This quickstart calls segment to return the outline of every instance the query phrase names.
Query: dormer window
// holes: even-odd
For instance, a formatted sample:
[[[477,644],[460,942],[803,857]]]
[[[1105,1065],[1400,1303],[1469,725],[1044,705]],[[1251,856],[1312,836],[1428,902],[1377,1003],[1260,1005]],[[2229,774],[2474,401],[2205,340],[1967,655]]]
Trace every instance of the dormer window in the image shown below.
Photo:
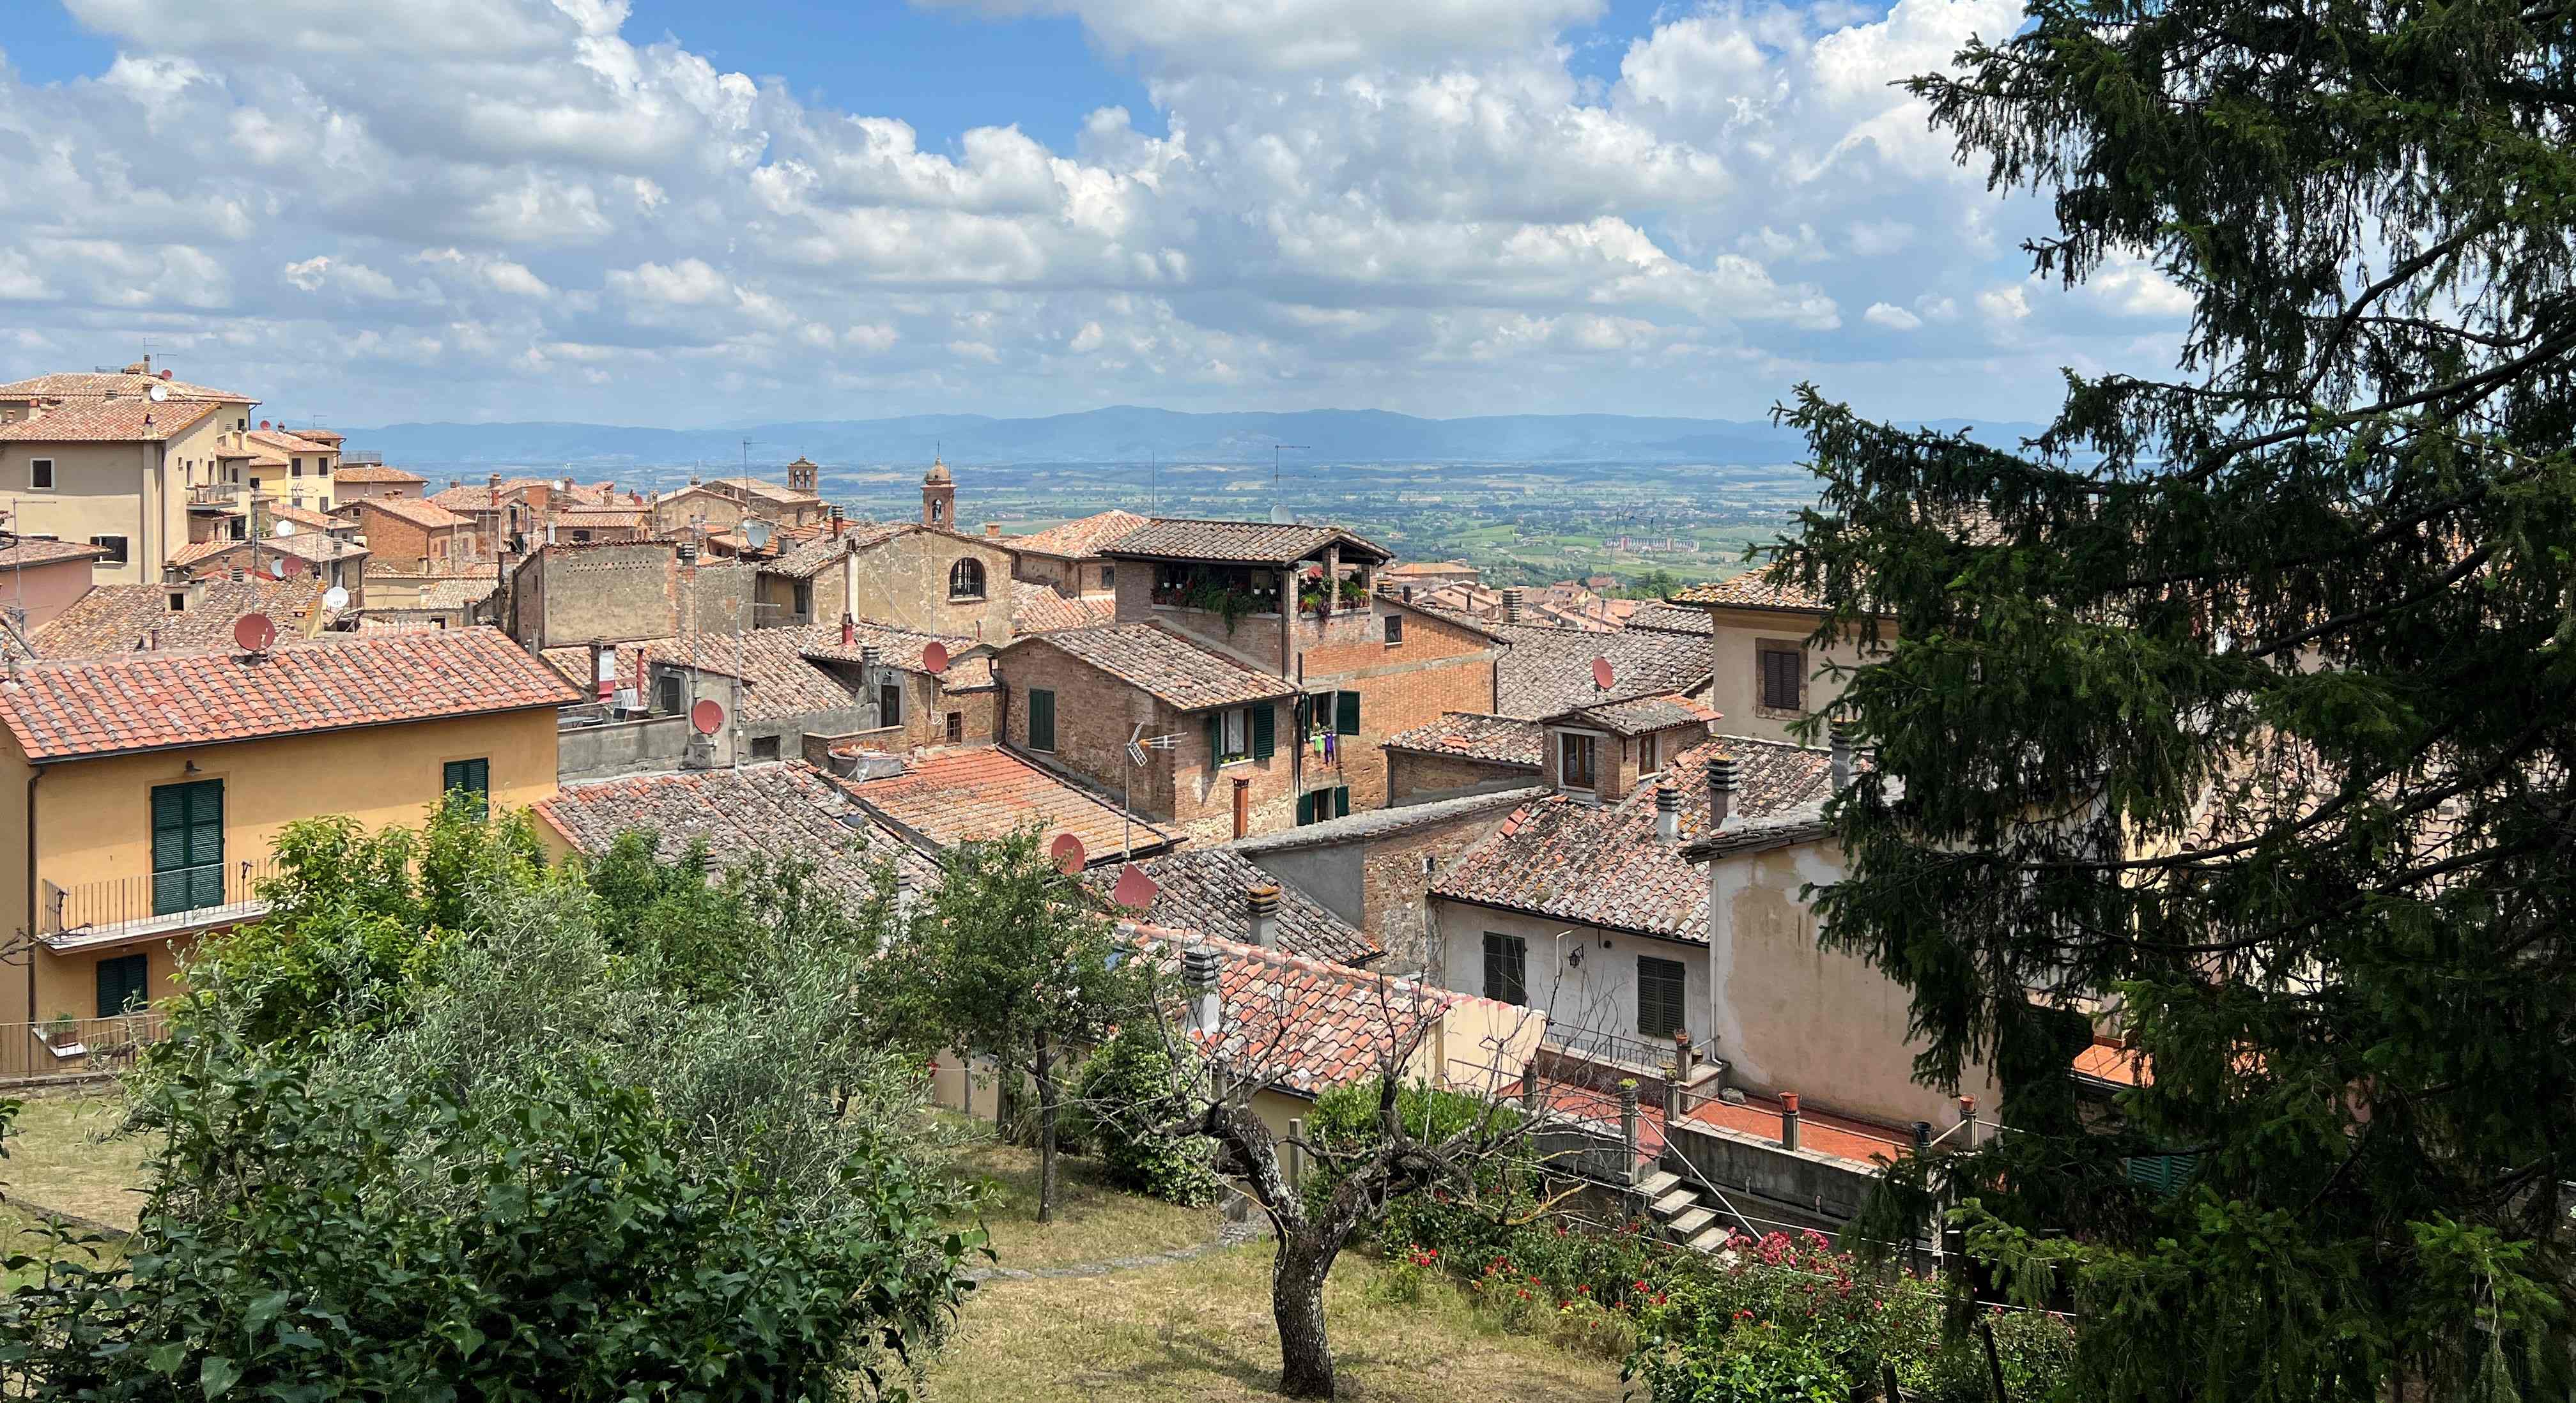
[[[1596,787],[1596,736],[1561,731],[1558,736],[1559,748],[1558,787],[1570,789],[1591,789]]]

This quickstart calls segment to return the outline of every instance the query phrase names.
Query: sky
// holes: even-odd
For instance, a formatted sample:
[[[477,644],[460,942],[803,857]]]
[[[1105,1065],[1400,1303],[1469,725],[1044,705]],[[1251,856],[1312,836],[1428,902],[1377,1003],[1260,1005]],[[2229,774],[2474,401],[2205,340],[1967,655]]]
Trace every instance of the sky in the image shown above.
[[[773,0],[404,0],[17,0],[0,35],[0,379],[154,357],[184,377],[258,395],[283,418],[336,422],[571,420],[680,427],[948,412],[1025,416],[1131,403],[1183,410],[1373,408],[1428,415],[1588,411],[1755,419],[1803,380],[1884,418],[2044,419],[2061,398],[2062,372],[2168,368],[2189,306],[2151,266],[2118,260],[2077,290],[2034,279],[2021,242],[2050,228],[2045,200],[1993,193],[1894,82],[1944,65],[1971,34],[2000,41],[2020,24],[2017,0],[1666,4],[1611,0]]]

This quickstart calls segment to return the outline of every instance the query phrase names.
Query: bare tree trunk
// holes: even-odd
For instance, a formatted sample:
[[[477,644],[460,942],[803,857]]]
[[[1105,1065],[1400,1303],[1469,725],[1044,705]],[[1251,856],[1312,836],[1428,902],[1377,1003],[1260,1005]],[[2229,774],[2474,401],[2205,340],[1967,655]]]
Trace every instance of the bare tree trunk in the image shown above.
[[[1289,1398],[1329,1399],[1335,1396],[1335,1375],[1327,1334],[1322,1292],[1338,1247],[1312,1243],[1312,1231],[1280,1236],[1273,1272],[1273,1313],[1281,1344],[1283,1368],[1280,1391]]]
[[[1036,1042],[1035,1072],[1040,1111],[1039,1142],[1040,1155],[1038,1223],[1052,1222],[1057,1186],[1057,1092],[1051,1070],[1051,1049],[1046,1033],[1040,1032]]]

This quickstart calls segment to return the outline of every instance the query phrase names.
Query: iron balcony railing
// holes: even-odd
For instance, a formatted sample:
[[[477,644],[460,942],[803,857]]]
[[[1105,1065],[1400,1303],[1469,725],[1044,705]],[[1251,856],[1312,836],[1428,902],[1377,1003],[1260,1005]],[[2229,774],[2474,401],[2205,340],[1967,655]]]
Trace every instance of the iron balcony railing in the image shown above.
[[[144,1047],[167,1036],[168,1020],[165,1012],[148,1007],[113,1016],[78,1019],[60,1018],[44,1023],[0,1023],[0,1077],[76,1076],[130,1068]]]
[[[58,950],[229,923],[262,915],[268,907],[258,896],[259,886],[278,872],[274,856],[189,866],[133,876],[61,886],[48,883],[50,918],[43,940]]]

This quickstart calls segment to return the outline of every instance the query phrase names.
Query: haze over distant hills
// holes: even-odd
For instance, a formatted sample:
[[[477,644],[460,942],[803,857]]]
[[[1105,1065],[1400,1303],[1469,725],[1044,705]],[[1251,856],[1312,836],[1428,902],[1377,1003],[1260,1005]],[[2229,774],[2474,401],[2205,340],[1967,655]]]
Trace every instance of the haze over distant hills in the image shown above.
[[[1297,445],[1296,460],[1475,462],[1791,463],[1804,456],[1802,436],[1764,422],[1606,415],[1523,415],[1433,419],[1380,411],[1190,413],[1120,406],[1044,417],[1007,419],[978,415],[920,415],[868,420],[765,423],[687,430],[572,423],[406,423],[349,431],[353,446],[377,449],[391,462],[433,465],[568,463],[719,464],[742,461],[747,438],[751,463],[778,463],[801,454],[828,465],[925,463],[936,451],[953,463],[1142,462],[1152,453],[1166,461],[1228,463],[1268,461],[1274,444]],[[2007,445],[2038,429],[2034,424],[1974,424],[1979,439]],[[1933,422],[1939,428],[1972,427],[1956,420]]]

